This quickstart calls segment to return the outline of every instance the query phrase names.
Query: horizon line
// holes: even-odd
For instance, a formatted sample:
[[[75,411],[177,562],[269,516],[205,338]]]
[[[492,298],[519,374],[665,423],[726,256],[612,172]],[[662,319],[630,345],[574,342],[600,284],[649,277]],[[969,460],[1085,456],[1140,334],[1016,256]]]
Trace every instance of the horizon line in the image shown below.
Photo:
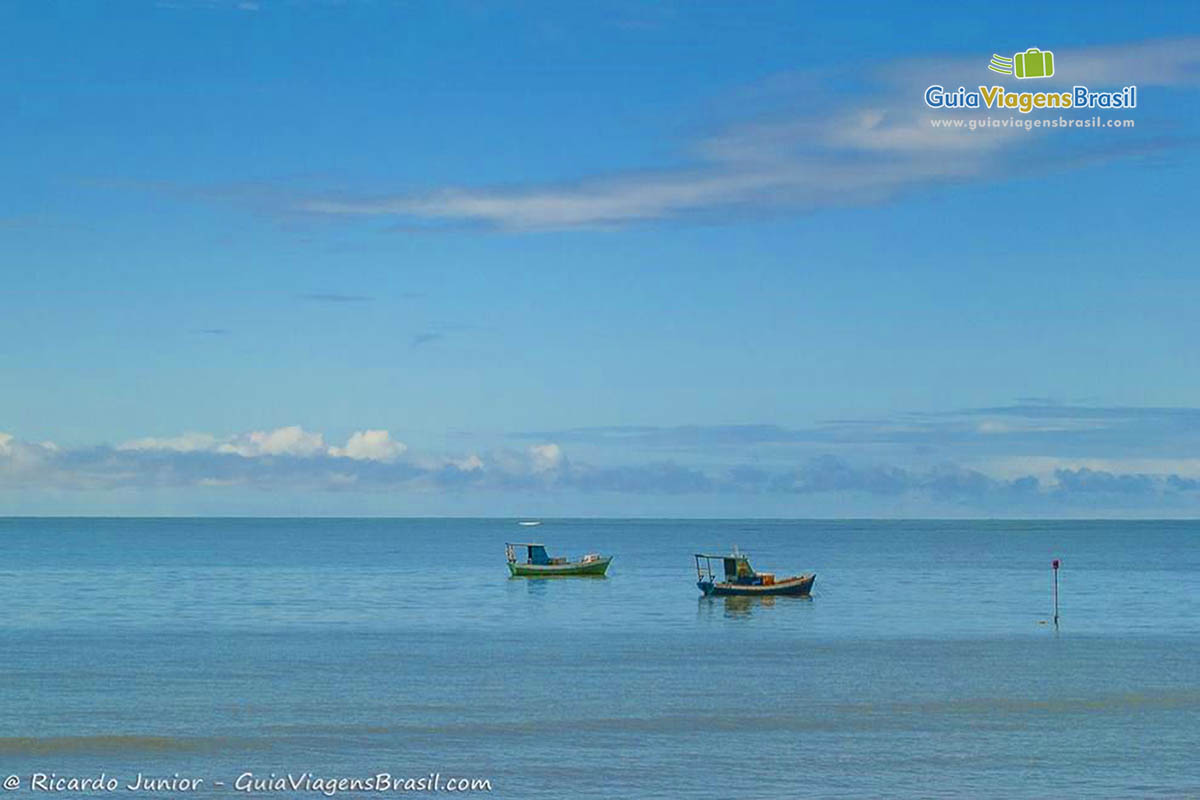
[[[952,516],[886,517],[844,517],[724,516],[616,516],[594,515],[544,517],[522,516],[434,515],[273,515],[266,514],[220,515],[192,514],[158,515],[48,514],[44,515],[0,515],[0,521],[21,520],[77,519],[82,520],[173,520],[177,519],[250,520],[413,520],[509,521],[536,520],[544,523],[548,521],[697,521],[826,522],[1200,522],[1200,516],[1184,517],[965,517]]]

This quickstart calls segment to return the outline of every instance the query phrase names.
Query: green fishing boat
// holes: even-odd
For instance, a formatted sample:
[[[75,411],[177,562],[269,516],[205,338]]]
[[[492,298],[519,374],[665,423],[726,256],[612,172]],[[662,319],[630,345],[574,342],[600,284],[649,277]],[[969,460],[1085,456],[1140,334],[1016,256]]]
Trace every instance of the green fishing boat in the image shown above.
[[[538,543],[517,542],[519,543],[506,543],[506,551],[508,566],[513,577],[557,577],[580,576],[603,577],[613,557],[590,553],[576,561],[572,561],[562,557],[549,557],[544,544]],[[525,548],[525,558],[523,562],[518,560],[517,552],[519,548]]]

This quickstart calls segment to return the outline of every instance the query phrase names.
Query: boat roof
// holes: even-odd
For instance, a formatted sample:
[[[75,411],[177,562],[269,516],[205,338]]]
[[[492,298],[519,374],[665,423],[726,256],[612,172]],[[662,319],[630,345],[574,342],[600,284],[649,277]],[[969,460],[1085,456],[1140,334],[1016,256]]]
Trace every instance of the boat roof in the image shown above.
[[[538,547],[545,547],[544,543],[522,542],[506,542],[506,544],[513,546]]]
[[[695,553],[694,557],[698,558],[715,559],[748,559],[748,554],[741,552],[736,553],[724,554],[715,554]]]

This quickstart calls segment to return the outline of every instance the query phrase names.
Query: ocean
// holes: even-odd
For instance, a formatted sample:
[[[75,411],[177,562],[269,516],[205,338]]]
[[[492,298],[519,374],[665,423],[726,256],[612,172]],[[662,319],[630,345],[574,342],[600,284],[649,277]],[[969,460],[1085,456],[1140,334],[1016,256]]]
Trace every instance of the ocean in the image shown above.
[[[1200,797],[1200,523],[1147,521],[853,521],[549,520],[532,529],[508,520],[408,519],[9,519],[0,520],[0,778],[18,781],[9,796],[304,797],[384,795],[346,781],[387,774],[392,781],[486,779],[475,795],[508,798],[655,798]],[[812,598],[702,598],[696,588],[692,552],[726,550],[737,544],[762,571],[818,573]],[[596,551],[616,556],[606,579],[512,579],[504,564],[504,542],[532,537],[564,556]],[[130,790],[137,777],[204,782],[197,789]],[[1053,558],[1060,558],[1061,623],[1051,624]]]

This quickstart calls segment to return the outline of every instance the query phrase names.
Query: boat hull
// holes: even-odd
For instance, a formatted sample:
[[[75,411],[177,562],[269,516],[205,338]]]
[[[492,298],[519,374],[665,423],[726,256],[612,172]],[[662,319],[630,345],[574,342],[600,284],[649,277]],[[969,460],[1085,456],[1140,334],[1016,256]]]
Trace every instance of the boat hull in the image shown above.
[[[815,580],[815,574],[805,574],[767,585],[752,585],[728,583],[711,583],[704,581],[699,582],[698,586],[705,595],[714,596],[778,596],[782,595],[799,596],[810,596],[812,586]]]
[[[565,564],[538,565],[507,562],[512,577],[557,577],[588,576],[593,577],[604,576],[611,560],[611,556],[588,562],[572,562]]]

